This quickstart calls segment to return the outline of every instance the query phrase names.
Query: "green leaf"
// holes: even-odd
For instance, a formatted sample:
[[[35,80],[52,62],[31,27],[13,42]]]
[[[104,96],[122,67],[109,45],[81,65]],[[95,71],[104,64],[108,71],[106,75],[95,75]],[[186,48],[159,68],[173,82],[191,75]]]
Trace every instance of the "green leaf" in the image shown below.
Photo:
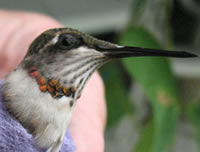
[[[154,129],[152,120],[148,122],[146,126],[145,124],[145,127],[142,129],[140,138],[138,144],[137,143],[136,147],[133,147],[134,151],[135,152],[152,152],[152,147],[153,143],[152,143],[153,141]]]
[[[134,107],[133,106],[129,100],[128,95],[128,90],[123,81],[119,66],[119,64],[115,63],[109,63],[103,67],[100,71],[105,83],[106,94],[107,108],[108,117],[107,118],[107,128],[111,127],[113,125],[123,117],[124,115],[132,113],[134,111]]]
[[[196,139],[197,140],[198,150],[200,152],[200,118],[199,120],[200,116],[200,106],[199,102],[191,104],[187,107],[187,115],[192,122],[194,126]]]
[[[170,67],[169,60],[165,58],[159,57],[138,57],[136,58],[132,58],[124,59],[123,62],[127,69],[134,78],[143,86],[145,94],[148,97],[152,104],[153,109],[154,129],[155,130],[153,135],[152,150],[154,152],[161,152],[166,151],[169,144],[173,137],[174,131],[176,126],[176,122],[178,117],[178,100],[176,87],[175,80]],[[145,29],[146,28],[133,26],[128,28],[121,36],[120,41],[122,45],[136,46],[152,48],[161,48],[161,47],[157,40],[153,36],[150,32]]]

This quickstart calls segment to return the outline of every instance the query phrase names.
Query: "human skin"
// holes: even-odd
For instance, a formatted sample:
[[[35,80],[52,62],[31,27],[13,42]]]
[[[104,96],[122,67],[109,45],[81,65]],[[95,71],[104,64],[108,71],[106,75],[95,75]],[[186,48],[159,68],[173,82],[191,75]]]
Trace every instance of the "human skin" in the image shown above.
[[[2,79],[20,63],[23,59],[27,51],[30,44],[39,34],[48,29],[53,28],[62,27],[62,25],[55,20],[50,17],[44,15],[33,13],[12,11],[0,10],[0,27],[1,31],[0,38],[0,79]],[[106,110],[104,94],[104,86],[102,80],[96,71],[93,75],[88,82],[83,92],[81,98],[77,102],[76,106],[73,113],[72,120],[70,126],[70,131],[74,140],[78,152],[104,152],[104,130],[106,119]]]

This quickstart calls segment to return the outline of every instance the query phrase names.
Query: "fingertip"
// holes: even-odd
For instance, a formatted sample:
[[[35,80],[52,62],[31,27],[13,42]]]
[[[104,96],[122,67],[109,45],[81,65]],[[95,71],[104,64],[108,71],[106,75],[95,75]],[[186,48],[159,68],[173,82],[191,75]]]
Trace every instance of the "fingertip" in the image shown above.
[[[0,10],[0,17],[1,21],[0,24],[0,28],[5,29],[1,32],[0,37],[1,44],[0,45],[0,57],[1,61],[0,66],[0,78],[5,77],[7,73],[11,71],[22,61],[28,50],[28,48],[31,43],[37,36],[43,32],[48,29],[57,27],[61,27],[62,25],[60,24],[54,19],[46,15],[35,13],[15,11],[12,11]]]

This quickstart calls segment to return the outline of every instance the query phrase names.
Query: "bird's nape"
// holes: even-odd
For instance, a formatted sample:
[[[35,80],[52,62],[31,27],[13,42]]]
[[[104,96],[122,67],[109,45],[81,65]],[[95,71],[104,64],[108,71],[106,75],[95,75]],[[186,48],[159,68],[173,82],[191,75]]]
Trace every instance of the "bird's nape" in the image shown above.
[[[197,57],[197,55],[188,52],[180,51],[172,51],[156,49],[144,48],[138,47],[122,46],[118,46],[120,47],[112,48],[104,48],[99,47],[98,50],[102,52],[107,56],[111,58],[118,58],[133,57],[150,56],[158,56],[173,57],[184,58],[193,57]]]

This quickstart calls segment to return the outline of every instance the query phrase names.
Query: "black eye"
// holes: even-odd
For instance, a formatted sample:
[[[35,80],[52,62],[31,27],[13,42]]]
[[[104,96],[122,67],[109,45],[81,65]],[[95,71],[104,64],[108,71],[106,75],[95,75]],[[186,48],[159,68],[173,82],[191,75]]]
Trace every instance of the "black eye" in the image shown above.
[[[61,36],[60,34],[57,44],[59,48],[67,50],[71,49],[76,48],[83,44],[83,39],[79,36],[74,35],[70,34],[62,34]]]

